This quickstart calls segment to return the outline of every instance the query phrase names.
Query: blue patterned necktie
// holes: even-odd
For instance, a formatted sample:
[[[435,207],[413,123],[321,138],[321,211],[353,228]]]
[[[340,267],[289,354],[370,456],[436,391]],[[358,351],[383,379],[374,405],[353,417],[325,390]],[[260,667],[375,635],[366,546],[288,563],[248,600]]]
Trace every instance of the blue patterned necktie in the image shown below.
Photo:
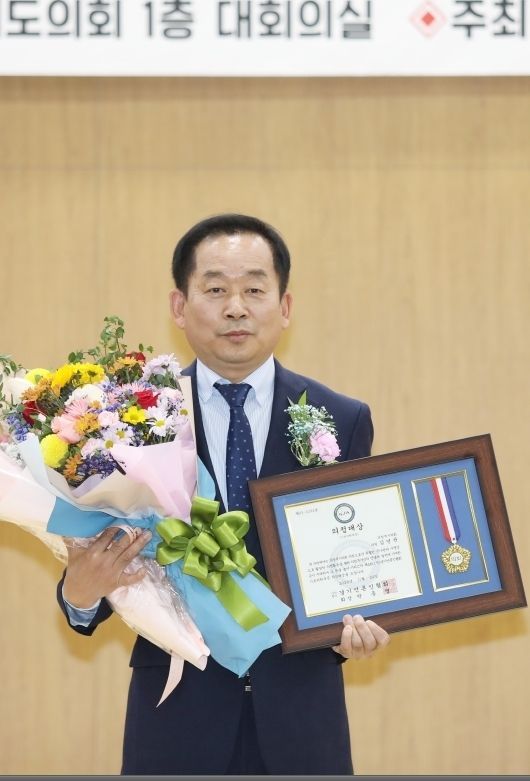
[[[251,386],[245,383],[235,384],[214,383],[216,387],[230,407],[230,420],[227,440],[226,459],[227,509],[249,511],[251,507],[247,481],[257,477],[252,434],[250,424],[244,410],[243,406]]]

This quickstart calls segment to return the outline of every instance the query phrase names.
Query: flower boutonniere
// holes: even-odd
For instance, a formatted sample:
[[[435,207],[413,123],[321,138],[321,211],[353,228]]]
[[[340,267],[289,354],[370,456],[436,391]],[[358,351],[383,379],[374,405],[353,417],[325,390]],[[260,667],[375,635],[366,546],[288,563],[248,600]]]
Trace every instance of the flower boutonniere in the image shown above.
[[[291,450],[302,466],[317,466],[335,463],[340,451],[336,437],[336,427],[332,417],[324,407],[317,408],[307,403],[307,394],[305,390],[296,403],[289,399],[290,406],[285,410],[289,415],[292,421],[288,424],[287,435],[290,440]]]

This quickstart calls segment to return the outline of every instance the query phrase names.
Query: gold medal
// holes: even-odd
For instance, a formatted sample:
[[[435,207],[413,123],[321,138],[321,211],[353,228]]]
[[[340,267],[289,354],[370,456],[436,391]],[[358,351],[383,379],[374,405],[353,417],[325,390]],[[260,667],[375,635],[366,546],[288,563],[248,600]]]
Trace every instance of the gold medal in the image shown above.
[[[453,544],[441,554],[441,559],[446,569],[450,574],[463,573],[468,570],[471,558],[471,552],[457,543],[461,533],[447,478],[446,476],[432,477],[430,481],[443,535],[446,540]]]
[[[471,556],[471,552],[458,544],[455,543],[442,553],[441,558],[444,565],[448,572],[452,574],[466,572],[469,567]]]

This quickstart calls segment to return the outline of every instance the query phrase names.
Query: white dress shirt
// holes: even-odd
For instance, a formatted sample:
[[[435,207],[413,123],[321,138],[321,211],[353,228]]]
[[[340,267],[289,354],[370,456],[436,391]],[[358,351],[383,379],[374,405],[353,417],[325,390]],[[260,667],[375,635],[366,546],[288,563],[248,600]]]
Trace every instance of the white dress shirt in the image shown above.
[[[203,363],[197,359],[197,387],[205,435],[213,467],[225,508],[229,509],[227,505],[226,474],[226,450],[230,416],[230,407],[224,398],[214,386],[215,382],[230,383]],[[249,421],[252,433],[257,474],[259,474],[263,460],[266,442],[270,425],[274,388],[275,366],[272,354],[263,364],[242,381],[251,386],[244,404],[244,410]]]

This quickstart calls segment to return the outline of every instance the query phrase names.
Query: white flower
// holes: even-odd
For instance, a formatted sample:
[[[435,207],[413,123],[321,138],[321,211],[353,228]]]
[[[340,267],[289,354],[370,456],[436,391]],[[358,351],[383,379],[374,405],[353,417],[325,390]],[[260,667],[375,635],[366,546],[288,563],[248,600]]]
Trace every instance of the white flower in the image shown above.
[[[75,389],[70,395],[66,403],[67,404],[74,400],[84,399],[90,402],[98,401],[102,403],[106,395],[100,386],[92,384],[86,384]]]
[[[3,392],[8,403],[15,404],[20,404],[22,395],[25,391],[33,386],[32,384],[21,377],[13,377],[9,376],[4,379],[3,384]]]
[[[175,433],[178,429],[189,423],[189,416],[184,414],[180,414],[178,411],[174,411],[171,417],[171,425]]]
[[[151,407],[146,410],[147,419],[151,422],[150,433],[164,438],[171,429],[171,417],[168,417],[167,410],[162,407]]]
[[[150,379],[153,375],[158,375],[162,376],[167,373],[175,379],[181,375],[181,368],[173,353],[170,354],[157,356],[146,363],[143,370],[142,378],[146,380]]]
[[[182,393],[179,389],[175,388],[162,388],[159,397],[159,401],[168,402],[172,402],[174,406],[180,407],[182,404],[184,398]]]
[[[133,431],[126,423],[120,423],[118,425],[112,426],[101,431],[101,435],[106,449],[110,449],[115,444],[131,444],[133,437]]]
[[[17,463],[22,467],[25,467],[25,463],[22,458],[19,451],[17,444],[9,442],[4,442],[0,441],[0,451],[4,452],[8,458]]]

